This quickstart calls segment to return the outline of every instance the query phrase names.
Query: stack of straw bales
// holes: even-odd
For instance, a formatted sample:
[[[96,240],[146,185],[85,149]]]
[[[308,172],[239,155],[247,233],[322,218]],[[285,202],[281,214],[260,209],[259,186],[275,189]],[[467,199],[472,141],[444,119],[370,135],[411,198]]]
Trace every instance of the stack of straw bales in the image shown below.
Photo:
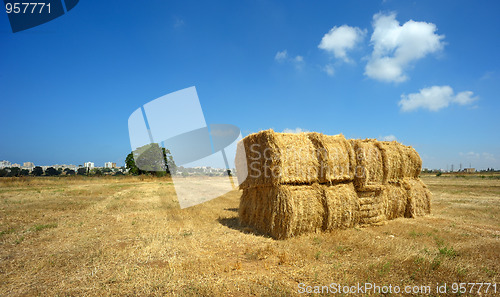
[[[348,140],[342,135],[329,136],[318,133],[276,133],[270,129],[246,136],[239,144],[236,159],[237,173],[244,172],[245,180],[240,182],[240,188],[244,191],[240,201],[239,214],[241,223],[278,239],[288,238],[305,233],[326,231],[363,225],[383,224],[386,220],[400,217],[414,217],[430,213],[430,192],[418,177],[421,169],[421,161],[419,155],[413,148],[395,142],[382,142],[375,140]]]

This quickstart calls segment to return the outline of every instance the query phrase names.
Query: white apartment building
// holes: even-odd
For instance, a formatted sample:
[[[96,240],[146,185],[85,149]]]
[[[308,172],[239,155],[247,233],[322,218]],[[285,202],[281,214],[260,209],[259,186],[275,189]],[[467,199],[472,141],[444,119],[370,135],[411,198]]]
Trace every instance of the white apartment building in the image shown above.
[[[105,162],[104,167],[107,168],[111,168],[109,169],[116,168],[116,163],[112,162]]]
[[[2,160],[4,161],[0,161],[0,169],[3,168],[7,167],[11,167],[11,163],[10,161]]]
[[[93,162],[85,162],[84,165],[84,167],[92,169],[95,167]]]

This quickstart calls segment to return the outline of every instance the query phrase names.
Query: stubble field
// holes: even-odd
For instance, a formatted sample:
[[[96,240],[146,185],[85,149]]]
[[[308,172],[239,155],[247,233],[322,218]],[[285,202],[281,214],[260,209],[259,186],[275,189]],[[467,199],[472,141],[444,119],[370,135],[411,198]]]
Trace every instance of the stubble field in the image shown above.
[[[500,293],[500,179],[469,177],[465,178],[424,176],[423,180],[434,194],[431,215],[415,219],[398,219],[381,226],[335,231],[331,233],[307,235],[278,242],[239,225],[237,211],[241,192],[234,191],[206,203],[180,210],[171,179],[165,178],[114,177],[88,178],[0,178],[0,296],[104,295],[239,296],[289,296],[308,286],[351,285],[370,283],[382,286],[430,286],[434,296],[436,284],[468,283],[488,282],[496,284]]]

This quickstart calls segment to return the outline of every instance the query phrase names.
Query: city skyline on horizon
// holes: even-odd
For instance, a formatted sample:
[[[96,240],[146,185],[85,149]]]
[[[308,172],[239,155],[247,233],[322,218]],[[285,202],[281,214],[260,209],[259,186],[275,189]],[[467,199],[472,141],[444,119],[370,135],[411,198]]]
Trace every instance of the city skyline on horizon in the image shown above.
[[[124,2],[117,14],[97,14],[95,3],[83,2],[63,16],[26,31],[12,33],[6,13],[0,16],[0,38],[3,54],[0,60],[3,120],[7,128],[0,130],[0,158],[18,163],[29,159],[36,164],[82,163],[92,159],[97,165],[109,161],[122,165],[131,148],[126,121],[134,110],[159,97],[195,85],[206,122],[232,124],[240,128],[243,136],[266,129],[289,132],[314,131],[330,135],[342,133],[348,138],[374,138],[382,140],[395,140],[415,148],[423,160],[423,167],[434,169],[470,164],[477,169],[500,168],[500,141],[497,136],[496,114],[500,108],[500,63],[497,51],[499,41],[491,36],[500,36],[500,19],[496,16],[500,3],[492,1],[479,4],[462,1],[450,3],[432,1],[398,2],[389,0],[369,2],[357,1],[341,2],[320,1],[313,4],[299,1],[275,2],[242,2],[222,1],[220,6],[201,2],[195,10],[187,3],[167,2],[149,3],[139,6]],[[114,11],[114,4],[99,3],[102,11]]]

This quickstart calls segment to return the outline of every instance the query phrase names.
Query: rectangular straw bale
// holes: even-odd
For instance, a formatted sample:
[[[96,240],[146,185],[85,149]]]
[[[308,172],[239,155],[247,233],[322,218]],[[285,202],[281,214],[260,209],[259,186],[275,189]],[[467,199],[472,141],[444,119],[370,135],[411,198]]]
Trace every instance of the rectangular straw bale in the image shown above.
[[[417,178],[420,174],[422,162],[417,152],[411,147],[403,145],[395,141],[387,142],[389,141],[381,141],[377,143],[382,154],[384,166],[384,183],[392,182],[396,182],[404,178]]]
[[[245,188],[240,199],[240,203],[238,213],[240,222],[245,225],[256,225],[258,209],[263,202],[261,196],[257,195],[256,188]]]
[[[422,168],[422,160],[417,151],[413,147],[404,145],[401,144],[400,148],[402,153],[403,158],[405,158],[405,165],[402,173],[404,178],[419,178]]]
[[[352,181],[354,178],[354,170],[356,162],[353,148],[342,134],[332,136],[328,136],[320,133],[312,132],[307,134],[309,138],[315,146],[320,168],[319,171],[319,183],[335,183],[348,181]]]
[[[245,148],[247,171],[248,175],[245,181],[240,184],[240,188],[246,188],[254,186],[268,186],[280,184],[310,184],[318,182],[319,163],[314,145],[308,137],[306,133],[276,133],[272,130],[268,130],[249,135],[242,140]],[[244,170],[237,167],[237,171]],[[241,163],[236,165],[241,167]]]
[[[360,205],[359,218],[361,225],[379,225],[384,223],[387,219],[385,213],[386,207],[386,203],[385,196],[383,195],[381,190],[377,191],[372,191],[368,192],[364,191],[357,192],[358,197]]]
[[[375,139],[370,139],[362,140],[358,139],[348,140],[350,142],[355,154],[356,166],[354,172],[354,185],[358,191],[376,191],[381,190],[381,186],[384,180],[384,168],[382,155]]]
[[[360,207],[359,200],[354,187],[352,183],[345,183],[347,184],[329,185],[322,185],[324,193],[323,198],[323,205],[325,212],[323,222],[323,230],[328,231],[335,229],[342,229],[356,226],[359,222],[359,209]]]
[[[386,216],[389,220],[401,217],[405,217],[406,210],[408,202],[408,193],[401,183],[390,183],[384,186],[383,193],[386,205]]]
[[[407,191],[408,199],[408,205],[406,211],[405,217],[409,217],[413,218],[419,216],[430,214],[431,210],[431,202],[430,204],[432,194],[424,183],[419,179],[405,179],[401,182]]]
[[[267,234],[277,239],[283,239],[299,235],[304,233],[319,232],[323,229],[323,219],[325,211],[323,205],[322,192],[322,187],[316,184],[314,185],[278,185],[267,187],[254,187],[244,189],[240,202],[240,206],[239,211],[241,224],[253,227],[260,232]]]

